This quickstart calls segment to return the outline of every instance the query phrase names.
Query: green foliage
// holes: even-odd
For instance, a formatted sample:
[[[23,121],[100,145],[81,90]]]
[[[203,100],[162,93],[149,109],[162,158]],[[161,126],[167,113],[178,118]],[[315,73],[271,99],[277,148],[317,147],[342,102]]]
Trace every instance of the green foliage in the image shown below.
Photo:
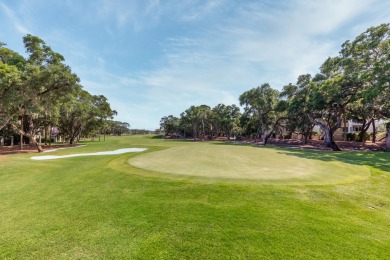
[[[109,120],[107,122],[107,129],[106,127],[107,133],[108,133],[112,135],[116,135],[120,136],[124,134],[130,134],[131,132],[129,123],[125,122]]]
[[[16,131],[26,136],[34,143],[37,135],[52,126],[58,125],[72,141],[76,132],[85,131],[103,131],[107,126],[107,120],[112,118],[117,112],[111,109],[107,99],[101,95],[93,96],[85,92],[84,96],[90,96],[89,102],[84,98],[80,98],[82,87],[76,74],[72,73],[71,68],[63,63],[64,58],[61,54],[54,52],[42,39],[29,34],[22,38],[29,58],[25,58],[12,50],[5,48],[5,44],[0,43],[0,130],[7,125],[11,125]],[[63,123],[74,123],[83,121],[83,127],[72,125],[64,127]],[[69,131],[72,126],[80,130]],[[23,117],[24,123],[20,122]],[[82,103],[76,104],[79,100]]]
[[[312,78],[310,74],[300,75],[298,78],[297,85],[293,85],[291,84],[284,86],[283,90],[280,95],[282,98],[286,98],[286,100],[283,100],[283,107],[286,112],[287,121],[286,128],[289,132],[293,132],[297,131],[307,138],[309,137],[310,133],[314,126],[312,118],[316,116],[315,115],[314,110],[310,106],[309,99],[313,88],[312,83]]]
[[[174,115],[171,115],[161,118],[160,123],[160,129],[164,131],[164,133],[169,134],[176,134],[179,130],[179,126],[180,122],[179,118],[172,116]]]
[[[109,104],[104,96],[100,95],[98,96],[92,95],[80,88],[76,95],[67,95],[65,104],[60,108],[59,128],[61,132],[70,138],[70,143],[74,142],[75,138],[79,136],[83,133],[87,135],[90,134],[98,134],[99,132],[108,130],[109,126],[108,119],[112,119],[112,117],[116,112],[112,111]]]
[[[346,133],[347,142],[348,141],[356,141],[358,137],[357,136],[355,133]]]
[[[249,90],[240,95],[239,100],[241,106],[245,106],[244,108],[247,115],[249,115],[254,118],[257,122],[257,135],[259,136],[260,132],[263,135],[267,133],[270,129],[272,124],[276,119],[276,115],[275,111],[278,104],[279,98],[279,92],[276,90],[271,88],[268,83],[264,83],[259,87]]]
[[[229,105],[219,104],[212,109],[212,123],[214,131],[219,135],[226,136],[229,138],[231,134],[236,135],[241,134],[242,130],[239,125],[240,109],[235,105]]]

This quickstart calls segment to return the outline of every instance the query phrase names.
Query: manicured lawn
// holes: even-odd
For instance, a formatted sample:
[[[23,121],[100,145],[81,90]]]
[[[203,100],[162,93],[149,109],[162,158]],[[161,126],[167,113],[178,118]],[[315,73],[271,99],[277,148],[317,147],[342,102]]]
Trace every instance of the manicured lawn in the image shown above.
[[[182,175],[195,177],[220,178],[227,180],[237,180],[242,183],[245,180],[250,183],[273,184],[279,183],[300,185],[305,184],[335,184],[346,183],[369,178],[370,172],[367,167],[351,163],[333,159],[302,157],[300,152],[295,152],[291,150],[257,147],[238,145],[223,145],[223,143],[196,143],[191,145],[173,147],[165,150],[145,154],[131,158],[128,162],[134,166],[151,171],[157,172],[157,176],[163,173],[173,175]],[[318,154],[317,152],[306,152],[305,155],[313,155]]]
[[[142,136],[130,137],[111,137],[105,142],[89,142],[87,146],[57,151],[49,155],[60,155],[112,150],[133,147],[148,148],[146,152],[116,155],[80,157],[43,161],[34,161],[29,158],[38,154],[25,154],[0,156],[0,258],[66,258],[206,259],[246,258],[251,259],[267,258],[284,259],[289,258],[390,259],[390,153],[354,152],[336,153],[253,147],[163,140]]]

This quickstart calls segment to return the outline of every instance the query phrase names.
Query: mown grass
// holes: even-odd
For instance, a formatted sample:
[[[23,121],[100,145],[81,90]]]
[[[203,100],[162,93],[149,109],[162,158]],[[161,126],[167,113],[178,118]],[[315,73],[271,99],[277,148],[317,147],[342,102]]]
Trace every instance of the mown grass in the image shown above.
[[[337,160],[327,160],[299,156],[301,153],[294,153],[288,150],[238,145],[232,145],[228,146],[217,143],[206,143],[208,142],[194,145],[178,146],[152,153],[147,153],[132,158],[128,161],[131,165],[157,173],[155,175],[160,176],[164,173],[173,176],[173,175],[212,178],[217,178],[218,182],[222,179],[231,181],[236,180],[242,183],[245,179],[247,183],[274,184],[293,184],[297,185],[314,184],[334,184],[347,183],[368,178],[370,174],[369,168],[359,165],[355,165]],[[307,156],[311,152],[305,152]],[[315,152],[312,157],[319,153]]]
[[[260,183],[218,181],[217,177],[210,180],[187,177],[170,178],[166,175],[157,176],[155,172],[133,167],[126,162],[138,154],[81,157],[44,161],[30,161],[31,154],[8,155],[0,157],[0,258],[56,258],[72,259],[76,258],[185,259],[268,258],[283,259],[287,258],[344,259],[388,259],[390,255],[390,173],[390,155],[386,153],[356,152],[329,153],[271,148],[285,156],[355,165],[365,165],[372,172],[369,178],[351,183],[334,185],[264,185]],[[145,154],[171,147],[200,145],[196,143],[153,139],[149,137],[111,137],[105,142],[92,142],[83,147],[57,151],[53,155],[108,150],[132,147],[147,147]]]

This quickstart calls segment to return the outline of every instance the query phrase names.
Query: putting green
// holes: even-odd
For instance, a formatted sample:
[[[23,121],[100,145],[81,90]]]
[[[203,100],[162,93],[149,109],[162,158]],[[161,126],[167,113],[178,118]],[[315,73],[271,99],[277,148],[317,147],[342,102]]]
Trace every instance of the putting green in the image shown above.
[[[246,180],[255,181],[263,183],[306,184],[330,184],[349,183],[354,181],[366,179],[370,176],[370,172],[366,167],[336,160],[325,160],[319,157],[317,152],[310,151],[306,157],[298,156],[294,151],[269,148],[232,145],[221,145],[210,143],[193,143],[195,144],[174,147],[167,149],[135,156],[128,161],[132,166],[154,172],[170,175],[237,180]],[[317,159],[309,158],[311,154],[316,155]]]

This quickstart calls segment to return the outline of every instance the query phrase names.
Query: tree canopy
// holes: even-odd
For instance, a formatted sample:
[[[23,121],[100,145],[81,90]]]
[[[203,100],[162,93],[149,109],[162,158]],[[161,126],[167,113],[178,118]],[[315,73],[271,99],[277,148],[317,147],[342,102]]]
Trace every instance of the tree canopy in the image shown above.
[[[181,114],[180,118],[170,117],[175,119],[175,130],[192,135],[196,139],[201,131],[202,135],[217,136],[221,133],[228,136],[233,129],[240,129],[239,134],[261,138],[265,145],[269,136],[276,134],[278,128],[283,128],[285,132],[297,132],[301,134],[306,142],[312,134],[315,124],[321,128],[326,146],[336,151],[340,150],[334,139],[334,133],[342,127],[342,123],[350,119],[363,124],[359,140],[364,141],[365,132],[370,125],[374,127],[373,142],[375,142],[375,121],[379,119],[390,120],[390,24],[383,24],[375,27],[371,27],[351,41],[347,41],[342,44],[340,53],[336,56],[327,58],[316,75],[305,74],[298,77],[296,84],[286,84],[280,92],[266,83],[246,91],[239,96],[238,100],[244,111],[240,114],[239,108],[234,105],[228,106],[221,104],[210,110],[208,106],[192,106]],[[387,124],[387,149],[390,150],[390,124]],[[234,113],[229,114],[228,110],[234,108]],[[166,131],[166,127],[161,127]]]
[[[115,115],[116,111],[111,109],[106,97],[102,95],[92,95],[84,90],[77,75],[73,73],[70,67],[64,63],[65,59],[61,54],[55,52],[41,39],[28,33],[23,39],[27,58],[5,47],[5,43],[0,43],[0,131],[7,126],[12,128],[23,136],[28,137],[29,141],[37,146],[38,151],[43,151],[36,137],[55,125],[72,144],[75,138],[84,132],[100,130],[107,126],[107,121]]]

